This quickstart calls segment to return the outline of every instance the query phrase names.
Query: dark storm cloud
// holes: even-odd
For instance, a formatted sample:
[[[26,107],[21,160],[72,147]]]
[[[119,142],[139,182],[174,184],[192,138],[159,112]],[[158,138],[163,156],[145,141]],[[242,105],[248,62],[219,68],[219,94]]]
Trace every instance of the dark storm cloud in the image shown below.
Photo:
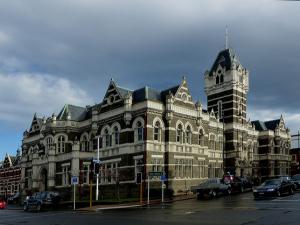
[[[300,45],[299,47],[300,33],[298,28],[300,4],[295,2],[270,1],[241,1],[235,0],[213,1],[110,1],[63,1],[11,1],[1,2],[0,13],[0,66],[3,73],[19,72],[49,74],[69,80],[88,93],[94,101],[100,101],[112,76],[119,85],[133,89],[148,85],[154,88],[163,89],[179,83],[182,76],[186,76],[195,101],[199,98],[205,103],[203,72],[210,68],[217,54],[224,46],[224,26],[229,25],[230,44],[236,51],[241,61],[250,71],[249,107],[255,111],[272,109],[277,112],[300,114],[297,104],[298,96]],[[257,113],[250,118],[257,119],[265,118],[254,118],[260,114]]]

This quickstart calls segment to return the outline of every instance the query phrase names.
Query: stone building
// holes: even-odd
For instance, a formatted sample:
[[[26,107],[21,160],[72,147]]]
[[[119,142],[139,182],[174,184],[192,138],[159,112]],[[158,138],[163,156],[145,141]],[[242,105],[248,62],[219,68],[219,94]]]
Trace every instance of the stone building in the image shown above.
[[[185,78],[176,86],[160,91],[148,87],[132,90],[120,87],[112,79],[109,84],[105,96],[101,102],[92,106],[80,107],[66,104],[58,115],[53,114],[50,118],[39,118],[34,115],[30,129],[24,132],[22,150],[22,187],[24,192],[43,190],[56,190],[67,193],[70,189],[70,176],[79,176],[79,189],[80,197],[86,197],[88,192],[90,162],[92,158],[96,158],[98,145],[100,150],[101,167],[100,172],[100,196],[104,196],[120,194],[129,196],[138,193],[138,187],[136,183],[136,172],[142,172],[144,181],[148,179],[147,174],[151,171],[163,171],[167,177],[166,186],[176,194],[190,190],[191,186],[196,185],[209,177],[221,177],[223,173],[229,171],[238,175],[249,175],[262,173],[253,169],[256,160],[263,160],[263,156],[257,151],[262,143],[258,141],[270,130],[262,130],[253,123],[246,119],[246,111],[249,73],[241,64],[232,49],[225,49],[219,53],[210,71],[205,74],[205,89],[207,96],[207,110],[203,109],[199,101],[195,103],[190,93],[187,80]],[[279,126],[280,132],[274,131],[276,136],[284,137],[288,142],[289,134],[283,122]],[[151,178],[151,188],[157,188],[161,185],[158,178]],[[280,150],[282,156],[286,153]],[[283,160],[289,160],[284,155]]]
[[[0,196],[8,197],[17,193],[20,191],[21,174],[20,159],[20,155],[18,154],[15,156],[11,156],[8,154],[6,154],[5,158],[1,164],[0,162]]]
[[[258,176],[264,179],[271,177],[290,174],[289,170],[291,158],[288,154],[291,140],[290,131],[286,128],[282,115],[280,119],[264,122],[247,120],[247,95],[249,88],[249,72],[240,62],[233,49],[225,49],[219,53],[210,71],[205,72],[205,91],[207,95],[207,101],[208,111],[214,111],[224,124],[225,147],[224,151],[225,159],[224,163],[225,170],[240,176],[247,175],[253,175]]]

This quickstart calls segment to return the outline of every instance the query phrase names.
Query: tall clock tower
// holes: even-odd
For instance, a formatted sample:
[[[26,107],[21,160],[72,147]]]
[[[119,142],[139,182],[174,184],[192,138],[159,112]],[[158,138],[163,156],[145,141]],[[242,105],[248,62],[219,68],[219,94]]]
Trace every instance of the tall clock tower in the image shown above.
[[[225,142],[224,149],[224,162],[225,172],[229,171],[238,175],[244,175],[244,170],[240,164],[243,160],[247,160],[248,154],[244,152],[246,147],[242,146],[247,142],[247,128],[248,122],[246,121],[247,95],[249,87],[249,72],[240,62],[233,49],[227,48],[219,53],[210,70],[205,73],[205,90],[207,97],[207,105],[209,113],[213,110],[216,115],[224,124]]]

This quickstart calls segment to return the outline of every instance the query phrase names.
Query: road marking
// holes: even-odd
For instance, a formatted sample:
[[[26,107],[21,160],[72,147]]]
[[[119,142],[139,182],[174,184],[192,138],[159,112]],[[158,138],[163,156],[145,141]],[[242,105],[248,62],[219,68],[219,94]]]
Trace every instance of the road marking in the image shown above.
[[[184,213],[187,215],[196,213],[192,211],[188,211]]]
[[[300,202],[300,199],[273,199],[275,200],[270,200],[273,202]]]
[[[100,208],[96,208],[95,211],[107,210],[116,209],[132,208],[140,207],[142,205],[130,205],[128,206],[116,206],[112,207]]]

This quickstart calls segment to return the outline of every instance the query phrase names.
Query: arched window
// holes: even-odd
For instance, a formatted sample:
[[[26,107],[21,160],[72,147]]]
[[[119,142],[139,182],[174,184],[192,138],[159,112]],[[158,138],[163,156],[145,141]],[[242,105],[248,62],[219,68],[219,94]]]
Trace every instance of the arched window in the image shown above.
[[[58,153],[64,153],[65,151],[65,137],[61,135],[61,136],[58,137],[57,150]]]
[[[113,129],[113,133],[114,145],[119,145],[120,137],[120,132],[118,127],[116,125]]]
[[[157,141],[161,141],[161,126],[159,121],[158,120],[155,124],[154,129],[154,140]]]
[[[186,136],[185,134],[186,139],[186,143],[189,144],[191,144],[192,139],[192,135],[191,128],[190,126],[187,126],[186,131]]]
[[[224,78],[223,73],[220,77],[220,83],[223,83],[224,82]]]
[[[180,143],[182,143],[182,139],[183,133],[182,125],[180,124],[178,124],[176,134],[176,141]]]
[[[219,84],[219,76],[217,76],[216,79],[216,84]]]
[[[89,142],[87,137],[85,136],[87,135],[84,135],[81,142],[81,150],[84,151],[89,151]]]
[[[199,136],[198,143],[200,146],[204,146],[204,133],[202,129],[199,131]]]
[[[52,137],[48,137],[46,140],[46,149],[49,150],[50,150],[51,147],[53,143],[53,141]]]
[[[135,133],[136,141],[143,141],[143,126],[141,121],[138,121],[136,124]]]
[[[111,145],[111,135],[110,135],[108,130],[107,127],[104,131],[104,139],[105,147],[110,147]]]

